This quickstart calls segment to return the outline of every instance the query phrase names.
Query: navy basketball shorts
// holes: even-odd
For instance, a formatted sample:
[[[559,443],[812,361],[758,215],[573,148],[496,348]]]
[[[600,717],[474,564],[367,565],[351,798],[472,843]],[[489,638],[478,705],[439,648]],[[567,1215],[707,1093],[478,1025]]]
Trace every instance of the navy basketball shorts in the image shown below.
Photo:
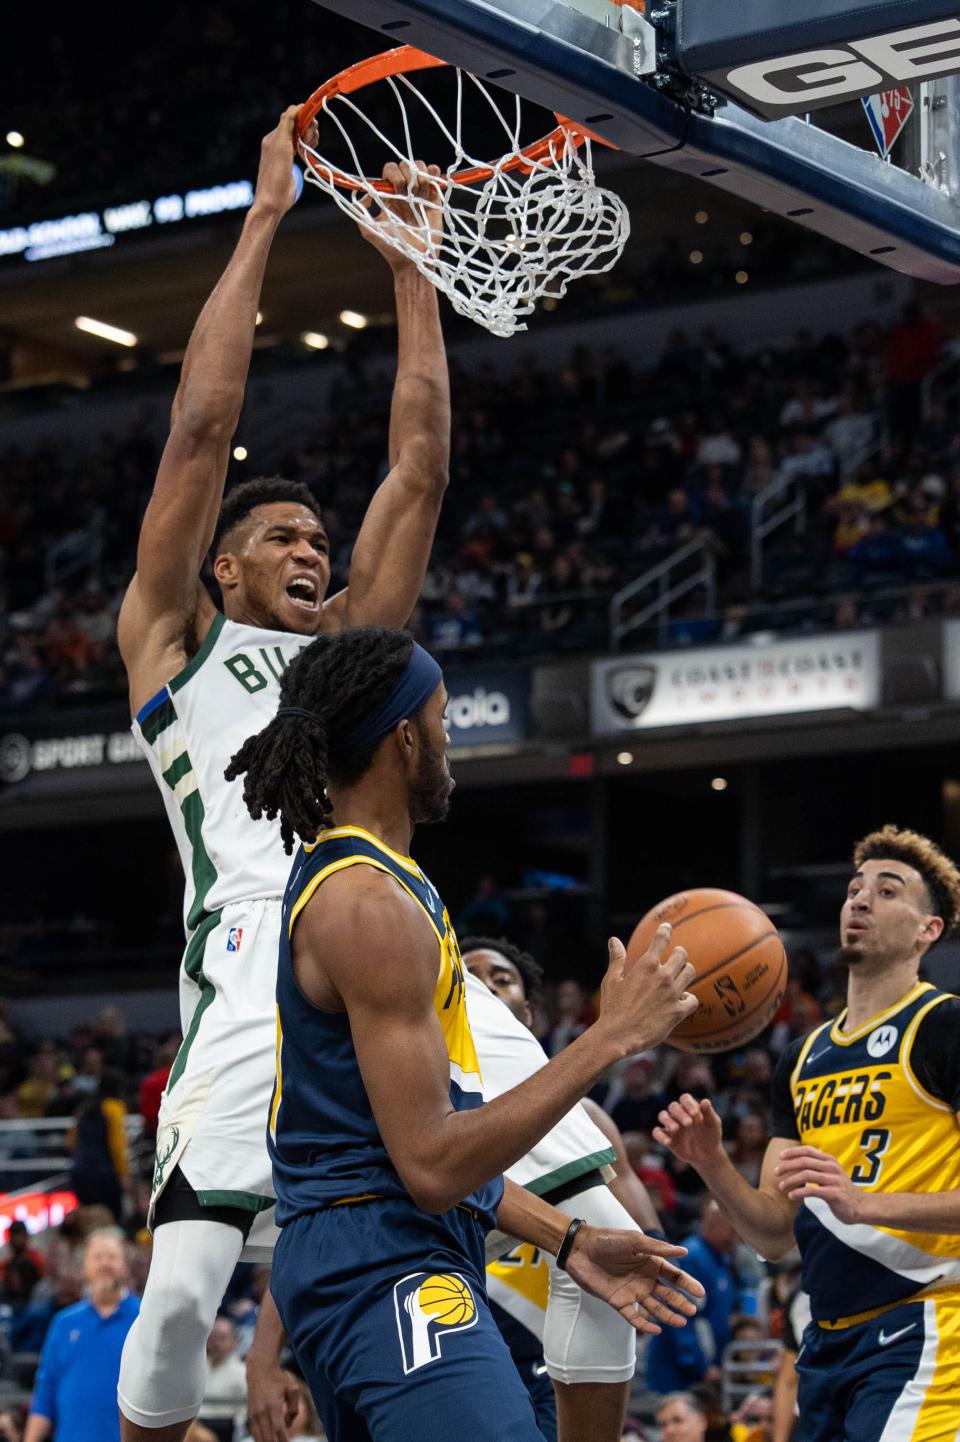
[[[432,1218],[400,1198],[344,1204],[298,1218],[282,1228],[274,1259],[270,1286],[287,1333],[331,1442],[421,1442],[432,1437],[464,1437],[473,1442],[543,1442],[531,1400],[490,1312],[484,1281],[484,1232],[472,1214],[460,1208]]]
[[[960,1432],[960,1294],[954,1289],[893,1307],[854,1325],[829,1330],[812,1321],[805,1330],[797,1364],[799,1376],[797,1442],[955,1442]]]

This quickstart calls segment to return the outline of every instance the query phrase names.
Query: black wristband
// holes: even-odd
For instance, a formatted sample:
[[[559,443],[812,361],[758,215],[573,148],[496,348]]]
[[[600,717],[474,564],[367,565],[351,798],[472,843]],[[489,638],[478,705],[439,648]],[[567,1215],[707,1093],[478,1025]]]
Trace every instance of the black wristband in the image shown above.
[[[584,1218],[574,1218],[569,1224],[557,1253],[556,1264],[561,1270],[566,1270],[566,1263],[578,1232],[585,1223]]]

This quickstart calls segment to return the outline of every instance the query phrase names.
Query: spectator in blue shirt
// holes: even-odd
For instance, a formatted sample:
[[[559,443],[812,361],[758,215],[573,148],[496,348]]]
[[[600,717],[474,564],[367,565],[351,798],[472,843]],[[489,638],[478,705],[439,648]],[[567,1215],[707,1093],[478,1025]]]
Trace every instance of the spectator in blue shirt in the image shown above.
[[[126,1335],[139,1312],[139,1301],[126,1290],[128,1275],[125,1238],[119,1229],[105,1228],[93,1232],[87,1240],[83,1260],[83,1274],[87,1289],[86,1299],[62,1311],[53,1320],[42,1351],[24,1442],[119,1442],[119,1417],[116,1397],[121,1354]]]
[[[901,550],[902,564],[912,577],[920,579],[942,575],[948,570],[951,558],[947,539],[943,531],[929,519],[920,514],[913,514],[905,521],[901,533]]]
[[[685,1269],[704,1285],[706,1292],[697,1317],[684,1329],[664,1328],[662,1333],[651,1338],[646,1355],[647,1384],[656,1393],[670,1393],[687,1390],[701,1381],[720,1383],[722,1354],[731,1339],[731,1317],[736,1295],[735,1280],[731,1259],[736,1240],[735,1232],[712,1198],[705,1203],[699,1233],[683,1239],[689,1253],[684,1262]]]
[[[889,573],[896,573],[902,561],[900,537],[889,528],[886,516],[877,512],[870,519],[867,532],[847,553],[848,559],[856,566],[859,578],[873,577],[879,580]]]

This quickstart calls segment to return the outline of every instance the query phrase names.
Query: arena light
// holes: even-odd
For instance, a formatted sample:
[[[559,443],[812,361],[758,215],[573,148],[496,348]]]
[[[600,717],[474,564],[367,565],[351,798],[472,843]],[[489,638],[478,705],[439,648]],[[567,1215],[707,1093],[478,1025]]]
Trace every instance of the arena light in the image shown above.
[[[311,349],[318,350],[324,350],[328,348],[330,343],[328,338],[325,334],[312,331],[306,331],[301,334],[301,339],[304,345]]]
[[[340,312],[339,318],[342,324],[350,328],[359,330],[365,328],[368,323],[367,316],[349,309],[345,309]]]
[[[22,148],[25,143],[25,137],[19,131],[11,130],[6,133],[6,143],[13,148]]]
[[[709,213],[706,211],[701,209],[696,212],[694,218],[697,224],[706,224],[709,220]]]
[[[626,751],[622,751],[617,754],[617,760],[619,764],[626,766],[631,765],[634,759],[633,753]]]
[[[744,246],[750,245],[753,241],[753,236],[751,232],[744,230],[746,231],[741,232],[739,237],[740,243]]]
[[[248,451],[243,445],[237,445],[233,450],[233,457],[236,461],[241,462],[245,461],[248,456]]]
[[[255,320],[255,324],[258,328],[262,324],[263,318],[263,314],[259,309],[256,314]]]
[[[735,276],[735,280],[738,285],[746,284],[749,280],[749,273],[744,270],[739,270]]]
[[[689,259],[692,264],[697,265],[703,261],[703,253],[699,250],[694,250],[689,254]]]
[[[78,316],[74,323],[77,329],[97,337],[125,347],[134,347],[138,341],[137,336],[131,332],[86,316]]]
[[[710,785],[713,790],[717,792],[724,792],[728,787],[728,782],[726,778],[721,776],[717,776],[711,779]]]

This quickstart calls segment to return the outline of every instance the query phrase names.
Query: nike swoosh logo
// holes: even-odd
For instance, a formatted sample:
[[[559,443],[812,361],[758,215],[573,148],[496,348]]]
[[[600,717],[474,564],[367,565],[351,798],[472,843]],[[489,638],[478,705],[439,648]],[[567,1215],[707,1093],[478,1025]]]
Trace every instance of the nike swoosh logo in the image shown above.
[[[888,1345],[916,1328],[917,1323],[913,1323],[891,1334],[887,1336],[881,1328],[878,1340],[880,1346],[884,1346]]]
[[[806,1065],[812,1064],[815,1061],[828,1054],[831,1048],[827,1047],[809,1055],[806,1060]]]

